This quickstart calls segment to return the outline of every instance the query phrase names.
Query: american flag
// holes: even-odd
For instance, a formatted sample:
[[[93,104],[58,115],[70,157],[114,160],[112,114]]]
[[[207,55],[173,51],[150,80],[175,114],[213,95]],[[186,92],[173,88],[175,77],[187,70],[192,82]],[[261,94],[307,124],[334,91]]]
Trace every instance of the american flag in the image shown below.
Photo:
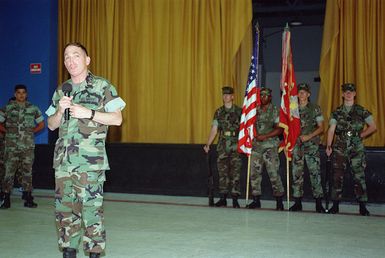
[[[252,141],[256,135],[255,120],[256,122],[256,108],[260,103],[260,98],[259,96],[260,90],[258,74],[258,68],[259,46],[259,30],[258,25],[256,29],[255,43],[252,56],[251,61],[246,89],[242,111],[238,140],[238,152],[243,153],[249,156],[251,155]]]
[[[283,33],[282,44],[282,63],[281,86],[282,95],[281,100],[280,117],[280,121],[279,126],[284,129],[284,134],[283,132],[284,139],[280,146],[280,151],[284,149],[288,160],[291,160],[292,155],[292,151],[295,145],[297,139],[300,134],[300,122],[298,106],[297,88],[292,59],[292,53],[290,39],[291,41],[291,36],[290,31],[288,27],[286,27]]]

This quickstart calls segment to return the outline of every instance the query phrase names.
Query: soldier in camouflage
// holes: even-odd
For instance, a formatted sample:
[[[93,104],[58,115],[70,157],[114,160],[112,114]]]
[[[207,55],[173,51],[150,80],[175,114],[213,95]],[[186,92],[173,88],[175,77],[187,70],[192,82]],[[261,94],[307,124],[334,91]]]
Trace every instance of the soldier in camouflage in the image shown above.
[[[319,134],[323,133],[323,123],[324,119],[320,107],[317,105],[309,102],[310,93],[310,86],[305,83],[298,84],[298,85],[299,110],[301,125],[301,134],[298,138],[293,151],[292,173],[293,181],[293,196],[295,199],[295,204],[289,208],[290,211],[302,211],[303,184],[304,180],[303,178],[304,172],[305,160],[309,173],[313,196],[316,201],[316,212],[321,213],[325,213],[325,210],[322,205],[323,192],[321,183],[320,160],[319,148],[320,140]]]
[[[284,194],[284,189],[281,178],[278,172],[280,163],[278,153],[278,149],[280,140],[278,136],[283,133],[283,129],[278,126],[279,122],[279,111],[277,107],[271,103],[272,97],[272,91],[268,88],[262,88],[260,93],[261,101],[261,105],[257,107],[256,114],[257,118],[255,124],[256,132],[256,136],[253,141],[252,146],[252,150],[250,159],[251,165],[251,184],[253,201],[245,207],[253,209],[262,207],[260,202],[262,173],[264,164],[268,173],[273,190],[273,196],[276,197],[276,210],[284,210],[282,198]]]
[[[27,101],[27,90],[26,85],[15,85],[15,100],[11,100],[0,113],[0,121],[3,125],[3,131],[5,131],[4,163],[5,169],[5,174],[3,182],[3,189],[4,195],[3,202],[0,208],[6,209],[11,207],[10,198],[10,194],[13,188],[14,178],[17,171],[21,174],[21,184],[23,188],[25,201],[23,206],[30,208],[36,208],[37,204],[33,202],[32,189],[32,167],[34,160],[34,152],[35,144],[33,135],[44,128],[44,119],[41,112],[38,107]]]
[[[208,153],[210,149],[210,146],[214,140],[219,131],[219,137],[217,147],[218,156],[217,163],[219,178],[219,184],[220,200],[214,204],[217,207],[227,206],[227,196],[230,192],[233,202],[233,208],[239,208],[238,198],[240,194],[240,175],[242,163],[241,154],[237,152],[237,146],[240,120],[242,109],[234,104],[233,105],[234,94],[233,96],[234,91],[232,87],[227,86],[222,88],[223,100],[224,105],[217,109],[215,113],[207,143],[204,147],[205,152]]]
[[[122,122],[122,115],[121,111],[125,106],[125,102],[119,97],[115,88],[112,84],[103,78],[93,75],[88,69],[90,58],[85,47],[79,43],[68,43],[64,50],[64,64],[71,77],[66,83],[72,84],[72,90],[69,96],[64,95],[62,85],[58,87],[53,96],[52,103],[46,112],[48,116],[48,126],[51,131],[59,128],[59,136],[55,146],[53,166],[55,170],[55,205],[56,222],[58,233],[58,243],[63,252],[63,257],[75,257],[81,238],[83,242],[83,247],[90,257],[99,257],[105,249],[106,234],[104,226],[103,203],[103,186],[105,179],[105,170],[109,169],[108,161],[105,148],[105,142],[109,124],[119,126]],[[69,109],[70,116],[68,121],[64,115],[66,109]],[[82,225],[84,234],[82,238]]]
[[[339,212],[339,201],[342,199],[344,174],[348,163],[354,178],[354,192],[359,203],[359,213],[364,216],[369,216],[370,214],[366,208],[367,196],[365,178],[365,169],[366,165],[365,154],[365,150],[362,140],[376,131],[376,125],[370,112],[362,106],[355,104],[356,88],[354,84],[350,83],[346,83],[341,86],[342,90],[343,104],[331,113],[327,138],[326,154],[329,156],[334,152],[333,169],[333,185],[332,194],[333,206],[328,212],[334,214]],[[332,147],[333,139],[335,140]]]
[[[5,145],[4,147],[5,137],[5,130],[4,126],[0,123],[0,207],[3,203],[4,193],[2,189],[3,182],[5,174],[4,159],[4,151]],[[1,109],[0,108],[0,113],[2,113],[5,111]]]

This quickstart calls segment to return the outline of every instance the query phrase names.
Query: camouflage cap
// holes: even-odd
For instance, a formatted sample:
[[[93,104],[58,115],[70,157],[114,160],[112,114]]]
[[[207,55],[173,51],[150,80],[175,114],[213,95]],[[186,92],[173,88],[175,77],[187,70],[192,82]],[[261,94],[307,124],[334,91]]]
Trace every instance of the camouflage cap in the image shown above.
[[[298,83],[297,89],[298,91],[303,90],[304,90],[310,93],[310,88],[309,84],[305,83],[300,83],[299,85]]]
[[[270,88],[264,88],[266,87],[262,88],[261,87],[260,94],[263,95],[271,95],[272,91]]]
[[[234,93],[234,89],[233,88],[229,86],[226,86],[222,88],[222,94],[233,94]]]
[[[345,83],[341,85],[341,88],[343,92],[348,91],[356,91],[356,86],[352,83]]]

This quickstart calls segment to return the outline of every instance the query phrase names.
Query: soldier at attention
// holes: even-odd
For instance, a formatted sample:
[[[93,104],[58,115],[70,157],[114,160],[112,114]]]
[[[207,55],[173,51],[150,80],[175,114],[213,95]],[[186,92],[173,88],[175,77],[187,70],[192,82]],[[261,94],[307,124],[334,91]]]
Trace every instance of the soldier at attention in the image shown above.
[[[217,147],[218,156],[217,163],[219,178],[219,186],[220,200],[215,203],[216,208],[217,207],[227,206],[227,197],[230,192],[233,202],[233,208],[239,208],[238,198],[240,194],[240,175],[242,163],[241,154],[237,152],[237,148],[239,128],[242,109],[234,104],[233,105],[234,91],[232,87],[227,86],[222,88],[223,100],[224,105],[217,109],[215,112],[210,133],[206,145],[203,147],[205,152],[209,153],[210,147],[219,131],[219,137]]]
[[[295,204],[289,208],[290,211],[302,211],[302,198],[304,193],[303,189],[305,160],[308,168],[313,196],[316,201],[316,212],[321,213],[325,213],[325,210],[322,205],[323,192],[321,183],[320,156],[319,150],[320,138],[319,136],[324,130],[323,124],[324,118],[319,106],[310,102],[309,99],[311,93],[309,84],[302,83],[298,85],[299,110],[301,125],[301,134],[298,138],[293,151],[292,173],[293,181],[293,196],[295,199]]]
[[[376,131],[376,125],[370,112],[362,106],[355,104],[356,86],[351,83],[346,83],[341,86],[342,90],[343,104],[334,111],[331,114],[327,136],[327,142],[326,153],[329,157],[334,152],[333,163],[333,182],[332,195],[333,205],[329,212],[334,214],[339,212],[339,201],[342,199],[344,174],[348,163],[353,174],[354,186],[354,192],[359,203],[359,213],[364,216],[370,216],[370,212],[366,209],[367,195],[365,177],[364,171],[366,166],[365,154],[365,150],[362,140]]]
[[[5,138],[4,140],[5,133],[5,129],[3,125],[0,125],[0,206],[2,205],[4,196],[4,193],[2,189],[3,185],[4,176],[5,176],[4,157],[4,146]],[[4,113],[4,110],[0,109],[0,113]]]
[[[108,161],[105,148],[105,142],[109,124],[119,126],[122,122],[121,110],[125,107],[125,102],[119,97],[115,88],[110,82],[103,78],[93,75],[88,69],[90,58],[85,47],[79,43],[68,43],[64,49],[64,64],[70,76],[69,80],[57,88],[52,99],[52,103],[46,112],[48,116],[48,126],[51,131],[59,128],[59,136],[55,146],[53,166],[55,170],[55,210],[59,249],[63,249],[63,257],[76,257],[76,252],[81,239],[83,240],[83,247],[90,257],[99,257],[105,249],[106,234],[103,222],[103,186],[105,179],[105,170],[109,169]],[[64,95],[63,87],[67,93],[69,84],[71,92]],[[65,115],[67,108],[70,116]]]
[[[0,110],[0,131],[5,132],[4,159],[5,175],[3,181],[3,202],[0,208],[6,209],[11,207],[10,198],[10,194],[13,188],[14,178],[17,171],[20,175],[22,188],[23,188],[24,206],[30,208],[36,208],[37,204],[33,202],[32,189],[33,191],[32,178],[32,168],[34,160],[34,148],[35,150],[34,134],[40,131],[44,128],[44,119],[39,108],[28,101],[27,100],[27,87],[21,84],[15,86],[15,99],[10,101],[4,108]]]
[[[278,153],[278,149],[280,141],[278,136],[283,133],[283,129],[278,126],[279,122],[279,109],[271,103],[272,97],[272,91],[268,88],[262,88],[260,93],[261,105],[257,107],[256,114],[256,120],[255,124],[256,132],[256,136],[253,141],[252,146],[252,150],[250,158],[251,168],[251,185],[253,201],[245,207],[251,209],[260,208],[261,206],[260,200],[261,192],[262,171],[264,166],[265,165],[273,190],[273,195],[276,199],[276,210],[284,210],[282,198],[284,194],[284,189],[281,178],[278,172],[280,164]]]

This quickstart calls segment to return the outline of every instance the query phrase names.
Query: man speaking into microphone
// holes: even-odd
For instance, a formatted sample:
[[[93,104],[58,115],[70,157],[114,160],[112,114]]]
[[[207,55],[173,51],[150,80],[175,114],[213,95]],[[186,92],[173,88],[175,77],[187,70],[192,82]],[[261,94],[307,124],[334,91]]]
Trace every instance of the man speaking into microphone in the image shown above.
[[[109,125],[121,126],[122,120],[121,110],[125,107],[125,102],[119,97],[115,88],[110,82],[103,78],[93,75],[88,69],[91,60],[85,47],[79,43],[68,43],[64,49],[64,64],[70,75],[70,79],[57,88],[52,98],[52,102],[46,113],[48,117],[48,129],[53,130],[59,128],[59,135],[55,146],[53,166],[55,170],[55,213],[59,247],[63,252],[63,257],[75,257],[81,238],[84,250],[92,257],[99,257],[105,248],[106,235],[103,223],[103,186],[105,179],[105,170],[110,169],[105,149],[105,141]],[[84,234],[82,237],[82,225],[84,225]],[[69,114],[65,114],[67,109]]]

